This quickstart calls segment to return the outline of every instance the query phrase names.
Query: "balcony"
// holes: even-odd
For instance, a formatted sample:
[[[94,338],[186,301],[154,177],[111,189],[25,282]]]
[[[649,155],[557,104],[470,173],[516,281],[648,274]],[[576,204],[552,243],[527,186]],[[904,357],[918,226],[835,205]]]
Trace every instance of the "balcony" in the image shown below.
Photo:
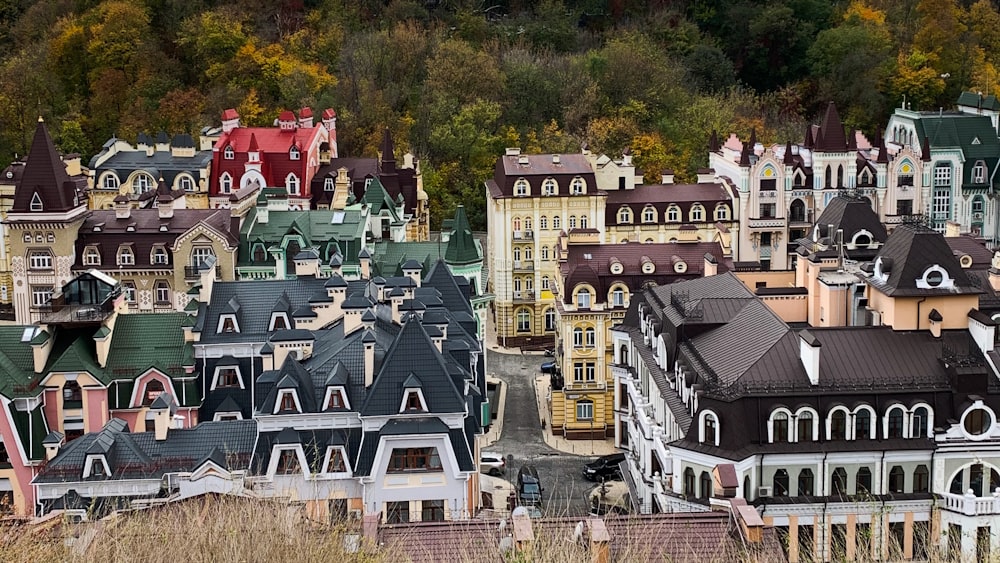
[[[772,202],[777,200],[777,190],[762,190],[758,192],[758,197],[759,201]]]
[[[977,516],[996,515],[1000,514],[1000,488],[989,497],[976,497],[971,490],[964,495],[960,495],[952,493],[941,493],[942,507],[947,510],[957,513],[969,516]]]
[[[607,386],[606,382],[602,381],[580,381],[566,380],[564,383],[564,391],[568,392],[577,391],[602,391],[606,390]]]
[[[762,217],[760,218],[748,218],[748,224],[750,228],[766,229],[783,228],[785,225],[785,218],[769,217]]]
[[[195,281],[199,279],[201,274],[202,267],[198,266],[184,266],[185,280],[188,281]],[[215,266],[215,275],[216,279],[220,279],[222,274],[221,270],[221,266]]]
[[[516,272],[530,272],[534,271],[534,260],[513,260],[513,270]]]
[[[517,241],[532,241],[534,237],[533,236],[533,230],[513,230],[512,233],[512,240]]]
[[[40,322],[44,324],[85,324],[100,323],[113,313],[115,305],[114,299],[108,299],[102,303],[94,304],[78,304],[62,305],[55,303],[45,306],[35,308],[40,314]]]
[[[534,291],[513,291],[513,302],[529,302],[533,303],[535,300],[535,296]]]

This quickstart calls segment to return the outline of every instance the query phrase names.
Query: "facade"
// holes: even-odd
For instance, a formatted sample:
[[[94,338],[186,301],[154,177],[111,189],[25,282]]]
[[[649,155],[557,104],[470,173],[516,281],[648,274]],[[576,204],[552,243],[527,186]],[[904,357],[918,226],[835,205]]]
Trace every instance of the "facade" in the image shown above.
[[[646,288],[730,271],[731,263],[715,257],[724,255],[718,242],[590,244],[567,241],[571,236],[560,240],[559,274],[553,287],[560,297],[546,313],[546,321],[554,324],[556,334],[555,359],[556,369],[550,378],[550,395],[551,433],[571,439],[602,439],[616,435],[615,387],[610,367],[612,363],[611,328],[621,323],[633,295]]]
[[[853,559],[927,559],[933,549],[966,560],[982,560],[1000,547],[994,489],[1000,486],[1000,462],[990,444],[998,435],[995,413],[1000,406],[997,384],[995,322],[975,308],[980,294],[942,235],[922,225],[908,222],[895,228],[872,262],[858,270],[873,326],[791,327],[731,273],[653,288],[634,297],[622,325],[612,331],[617,403],[626,432],[615,439],[628,450],[626,478],[642,513],[716,506],[713,471],[732,463],[737,494],[764,512],[764,520],[787,533],[789,561]]]
[[[997,184],[997,170],[1000,163],[1000,140],[997,133],[997,121],[1000,110],[996,98],[965,92],[959,97],[956,111],[914,111],[908,108],[897,108],[889,120],[884,136],[884,142],[890,150],[905,150],[919,155],[924,163],[921,184],[924,205],[919,209],[929,217],[932,227],[943,233],[949,221],[957,222],[962,232],[996,241],[1000,216],[997,212],[994,196]]]
[[[0,483],[5,499],[3,504],[19,516],[31,515],[38,499],[30,482],[61,446],[75,443],[83,434],[99,432],[113,418],[139,431],[153,425],[155,400],[164,392],[172,396],[170,425],[186,428],[197,424],[201,400],[192,345],[184,340],[182,327],[187,317],[180,313],[155,315],[123,314],[128,308],[120,284],[96,270],[78,275],[54,295],[47,311],[37,325],[5,327],[0,336],[4,369],[0,383],[0,399],[4,406],[4,416],[0,418]],[[85,494],[81,487],[75,493]]]
[[[803,143],[763,147],[752,133],[748,141],[742,141],[734,135],[721,145],[714,136],[710,144],[709,165],[719,177],[728,178],[736,187],[741,208],[736,212],[740,220],[739,235],[734,242],[734,261],[756,263],[764,270],[794,270],[798,238],[803,238],[831,200],[846,191],[867,199],[882,222],[891,228],[910,216],[921,213],[928,205],[925,163],[920,152],[910,146],[890,147],[880,139],[879,146],[873,146],[859,131],[846,132],[835,107],[831,102],[820,125],[808,126]]]
[[[144,133],[139,133],[135,145],[114,137],[106,142],[99,153],[92,158],[89,164],[87,197],[89,209],[114,209],[116,197],[126,196],[134,207],[150,208],[156,206],[156,192],[161,180],[173,191],[184,194],[187,207],[194,209],[209,209],[208,195],[212,154],[210,150],[200,150],[193,138],[187,134],[179,134],[171,137],[162,131],[152,138]]]

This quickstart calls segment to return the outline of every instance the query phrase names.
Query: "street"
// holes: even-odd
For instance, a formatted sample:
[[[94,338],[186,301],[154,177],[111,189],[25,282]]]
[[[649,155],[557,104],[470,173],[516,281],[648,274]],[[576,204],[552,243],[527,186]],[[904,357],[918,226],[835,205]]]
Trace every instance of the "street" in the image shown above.
[[[525,464],[535,465],[543,488],[544,512],[546,516],[584,516],[589,510],[587,495],[597,485],[582,477],[583,464],[597,456],[579,456],[561,452],[546,445],[541,436],[542,429],[535,396],[534,377],[539,374],[539,365],[549,359],[539,355],[506,354],[487,349],[488,370],[507,384],[503,430],[500,440],[486,449],[508,457],[507,479],[515,483],[518,469]],[[581,440],[580,447],[585,452],[587,443]]]

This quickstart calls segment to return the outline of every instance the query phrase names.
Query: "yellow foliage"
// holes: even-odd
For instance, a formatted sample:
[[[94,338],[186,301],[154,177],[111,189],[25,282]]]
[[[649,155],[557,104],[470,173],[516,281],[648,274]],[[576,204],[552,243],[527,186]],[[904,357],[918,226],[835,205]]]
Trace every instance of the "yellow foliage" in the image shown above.
[[[267,125],[260,121],[265,109],[259,101],[258,95],[255,89],[251,88],[239,105],[237,111],[242,121],[248,125]]]
[[[885,25],[885,12],[876,8],[870,6],[863,0],[853,0],[845,12],[844,17],[845,21],[859,20],[865,23],[873,24],[880,26]]]

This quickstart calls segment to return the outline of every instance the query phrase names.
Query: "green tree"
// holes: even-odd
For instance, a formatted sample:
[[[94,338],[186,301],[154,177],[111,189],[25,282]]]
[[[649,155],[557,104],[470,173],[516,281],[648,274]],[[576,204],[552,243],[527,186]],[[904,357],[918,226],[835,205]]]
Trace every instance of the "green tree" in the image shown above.
[[[57,139],[57,144],[60,150],[65,154],[75,153],[80,154],[90,154],[90,148],[89,142],[79,121],[74,119],[63,119],[59,125],[59,133]]]

